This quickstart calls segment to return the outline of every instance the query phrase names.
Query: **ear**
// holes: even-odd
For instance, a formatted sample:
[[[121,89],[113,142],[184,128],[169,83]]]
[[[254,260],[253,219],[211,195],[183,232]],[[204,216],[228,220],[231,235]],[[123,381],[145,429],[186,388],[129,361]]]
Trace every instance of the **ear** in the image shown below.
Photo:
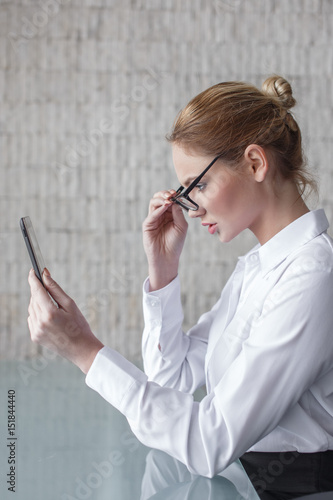
[[[250,144],[246,149],[244,153],[244,158],[246,163],[252,174],[257,182],[263,182],[266,177],[269,167],[269,163],[267,155],[263,147],[255,144]]]

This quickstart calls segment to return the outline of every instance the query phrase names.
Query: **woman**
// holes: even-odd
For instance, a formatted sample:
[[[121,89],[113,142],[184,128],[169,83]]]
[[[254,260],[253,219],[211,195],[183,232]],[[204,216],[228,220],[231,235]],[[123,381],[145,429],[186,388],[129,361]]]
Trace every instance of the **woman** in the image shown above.
[[[333,489],[331,469],[333,462],[333,346],[332,338],[333,310],[333,244],[327,233],[328,223],[323,210],[309,211],[302,195],[313,183],[304,169],[300,129],[289,110],[295,103],[289,82],[275,75],[264,82],[262,91],[245,83],[229,82],[216,85],[196,96],[181,112],[168,139],[172,143],[174,164],[181,187],[178,191],[160,191],[151,199],[148,216],[143,224],[143,239],[149,267],[149,277],[144,285],[144,306],[145,328],[143,338],[144,373],[96,338],[74,303],[45,271],[44,276],[46,287],[60,306],[57,310],[32,272],[29,278],[32,293],[28,321],[32,339],[68,358],[87,373],[86,382],[126,416],[136,436],[147,446],[161,449],[184,463],[192,473],[213,477],[239,457],[262,498],[294,498],[298,495]],[[183,209],[223,242],[229,241],[248,227],[257,238],[259,243],[239,260],[217,303],[187,334],[183,334],[178,266],[187,230]],[[205,383],[208,395],[199,403],[193,400],[192,393]]]

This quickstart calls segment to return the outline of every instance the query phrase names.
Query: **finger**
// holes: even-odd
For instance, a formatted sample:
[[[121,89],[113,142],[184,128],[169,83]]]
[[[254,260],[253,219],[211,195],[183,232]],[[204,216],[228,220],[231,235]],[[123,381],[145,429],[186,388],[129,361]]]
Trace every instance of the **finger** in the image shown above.
[[[31,292],[31,306],[34,307],[42,308],[49,305],[50,299],[44,287],[40,281],[37,277],[33,269],[31,269],[29,273],[28,280],[30,286]]]
[[[28,325],[29,330],[30,334],[31,341],[36,343],[40,343],[38,339],[38,333],[36,323],[30,315],[27,319]]]
[[[30,336],[33,341],[34,338],[34,334],[37,324],[37,318],[34,307],[33,306],[33,302],[31,298],[28,310],[29,314],[27,320],[30,333]]]
[[[174,202],[167,198],[163,198],[159,197],[160,198],[152,198],[150,201],[148,213],[149,214],[153,212],[161,207],[165,207],[167,208],[174,203]]]
[[[154,223],[156,222],[169,210],[173,203],[167,200],[166,200],[163,205],[161,205],[151,209],[146,219],[146,222],[150,223]]]
[[[28,308],[28,312],[31,317],[34,313],[35,315],[35,305],[38,305],[38,301],[37,303],[34,303],[34,300],[32,296],[31,296]]]
[[[154,198],[150,201],[149,208],[149,213],[154,212],[154,211],[162,206],[170,206],[172,203],[173,202],[168,199],[162,198]]]
[[[32,312],[36,312],[35,311],[39,313],[41,312],[41,309],[39,301],[39,296],[38,291],[33,291],[33,288],[31,288],[31,295],[29,303],[28,310],[29,314],[32,315]],[[31,287],[33,286],[32,284]]]
[[[46,268],[43,273],[43,279],[44,287],[40,281],[37,277],[33,269],[31,269],[28,280],[30,285],[32,298],[33,307],[37,310],[41,311],[41,310],[53,308],[58,307],[52,300],[51,295],[59,305],[61,307],[67,310],[69,306],[72,301],[50,276]],[[58,299],[56,299],[53,296],[53,294],[57,295]],[[63,302],[60,304],[60,296]]]
[[[167,199],[174,195],[176,191],[172,189],[170,190],[163,190],[156,192],[153,196],[153,198],[158,198]]]
[[[36,313],[34,308],[32,299],[31,298],[30,303],[28,309],[29,316],[34,324],[36,321]]]
[[[173,203],[172,208],[172,213],[174,221],[175,224],[181,226],[185,228],[188,226],[188,223],[185,217],[184,212],[180,205],[176,204],[178,203]]]
[[[52,277],[46,268],[43,273],[43,281],[46,289],[59,306],[60,307],[67,311],[69,310],[73,303],[73,300],[64,291]],[[53,307],[57,307],[56,306],[48,296],[49,301]]]
[[[34,324],[37,324],[37,318],[41,316],[42,312],[43,312],[41,307],[40,304],[39,300],[32,296],[31,296],[29,305],[28,310],[28,312],[31,317]]]

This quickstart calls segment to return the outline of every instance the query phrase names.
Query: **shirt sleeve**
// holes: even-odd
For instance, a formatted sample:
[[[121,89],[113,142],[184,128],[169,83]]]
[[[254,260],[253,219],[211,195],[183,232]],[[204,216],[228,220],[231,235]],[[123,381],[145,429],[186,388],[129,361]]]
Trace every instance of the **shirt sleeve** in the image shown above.
[[[212,392],[199,403],[194,401],[191,395],[174,389],[163,387],[149,380],[147,375],[110,348],[104,347],[97,355],[86,377],[86,383],[126,416],[135,435],[147,446],[164,451],[185,464],[192,473],[210,477],[220,472],[276,427],[287,411],[295,405],[301,396],[316,380],[332,369],[333,348],[332,343],[332,312],[333,294],[332,277],[330,273],[317,271],[306,273],[295,273],[278,283],[273,294],[269,295],[248,339],[244,343],[240,353]]]
[[[181,303],[179,279],[178,275],[170,284],[158,291],[149,292],[149,282],[147,278],[143,288],[143,311],[145,324],[142,341],[142,352],[144,364],[144,370],[150,380],[154,381],[160,385],[175,388],[183,392],[192,393],[205,383],[205,373],[204,369],[210,326],[220,305],[219,302],[208,312],[200,317],[198,323],[185,334],[182,329],[183,313]]]

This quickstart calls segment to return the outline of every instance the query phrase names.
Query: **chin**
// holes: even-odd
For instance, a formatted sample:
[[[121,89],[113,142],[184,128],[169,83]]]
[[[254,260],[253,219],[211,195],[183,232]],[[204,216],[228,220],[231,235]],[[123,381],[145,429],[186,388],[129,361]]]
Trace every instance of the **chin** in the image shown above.
[[[217,232],[220,242],[224,243],[228,243],[234,239],[242,231],[236,232],[229,232],[229,233],[222,231],[220,233],[219,229]]]
[[[220,241],[220,242],[225,243],[226,243],[230,242],[233,238],[234,237],[230,237],[230,236],[223,233],[218,233],[218,237]]]

